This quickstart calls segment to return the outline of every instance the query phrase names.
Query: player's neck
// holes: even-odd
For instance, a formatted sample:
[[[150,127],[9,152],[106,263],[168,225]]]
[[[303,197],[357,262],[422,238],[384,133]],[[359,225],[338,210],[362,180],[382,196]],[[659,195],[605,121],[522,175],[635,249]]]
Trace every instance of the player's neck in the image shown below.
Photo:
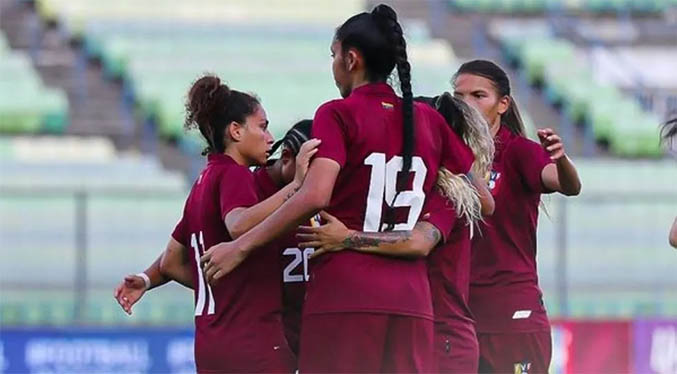
[[[500,116],[498,116],[495,120],[490,126],[490,132],[493,138],[495,138],[497,135],[501,127]]]
[[[370,83],[366,78],[364,74],[355,74],[352,78],[351,92],[358,88],[366,85]]]
[[[230,147],[225,150],[224,154],[230,157],[238,164],[242,166],[250,166],[247,161],[245,157],[233,147]]]

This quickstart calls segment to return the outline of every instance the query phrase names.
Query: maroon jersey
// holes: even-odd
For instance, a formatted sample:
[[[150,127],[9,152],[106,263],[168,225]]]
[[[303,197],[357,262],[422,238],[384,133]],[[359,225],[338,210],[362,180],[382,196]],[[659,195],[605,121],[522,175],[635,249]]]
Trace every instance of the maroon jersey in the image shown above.
[[[273,244],[281,255],[280,270],[282,285],[282,312],[285,334],[290,347],[294,353],[298,355],[299,340],[301,325],[301,316],[306,287],[306,283],[309,278],[309,257],[315,250],[311,248],[302,249],[298,248],[298,241],[295,230],[275,240]],[[259,196],[261,200],[267,199],[280,189],[274,182],[265,168],[260,168],[254,172],[256,183],[259,189]]]
[[[425,220],[436,226],[446,240],[428,255],[428,273],[432,295],[433,306],[435,317],[436,332],[442,333],[453,329],[460,324],[473,326],[474,321],[468,305],[469,284],[470,280],[471,236],[470,227],[464,219],[459,219],[452,204],[438,192],[431,193],[426,205],[426,212],[431,215]]]
[[[495,139],[496,149],[489,186],[496,205],[494,214],[488,217],[480,235],[475,235],[472,242],[470,306],[476,319],[478,332],[519,332],[542,331],[550,328],[542,301],[542,294],[538,284],[536,260],[536,237],[538,213],[541,194],[547,192],[542,182],[541,175],[543,168],[552,161],[539,144],[514,134],[506,127],[502,125]]]
[[[323,140],[316,157],[333,159],[341,166],[327,211],[353,230],[372,232],[381,230],[390,207],[395,209],[394,230],[411,230],[419,218],[426,195],[435,183],[439,167],[443,165],[455,173],[467,173],[473,161],[472,153],[454,133],[435,110],[424,104],[415,103],[415,143],[408,185],[398,186],[397,177],[402,165],[402,101],[386,83],[376,83],[362,86],[354,90],[348,98],[329,102],[319,108],[314,118],[312,131],[313,137]],[[346,250],[321,257],[312,265],[311,276],[307,291],[304,313],[309,314],[344,312],[375,312],[405,315],[432,319],[432,309],[425,260],[401,259]]]
[[[173,238],[189,249],[195,287],[195,359],[198,372],[255,372],[286,371],[291,370],[292,358],[284,337],[281,319],[281,293],[279,280],[276,276],[279,266],[279,258],[267,256],[265,250],[256,252],[235,269],[212,285],[207,284],[199,263],[200,256],[210,247],[221,242],[232,241],[224,222],[226,215],[235,208],[252,206],[259,201],[253,174],[244,166],[238,165],[229,155],[209,155],[207,165],[193,186],[186,202],[182,218],[172,234]]]

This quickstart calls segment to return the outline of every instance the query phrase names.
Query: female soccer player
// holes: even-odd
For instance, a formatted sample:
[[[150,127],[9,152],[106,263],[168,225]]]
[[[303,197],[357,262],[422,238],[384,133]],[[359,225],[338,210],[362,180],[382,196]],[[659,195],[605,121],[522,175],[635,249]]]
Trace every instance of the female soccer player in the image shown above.
[[[569,196],[579,194],[581,183],[573,164],[566,154],[560,138],[552,129],[537,130],[541,145],[527,139],[518,109],[510,94],[510,84],[507,76],[501,68],[489,61],[475,60],[462,65],[454,78],[454,95],[480,110],[487,121],[495,141],[496,149],[489,185],[497,206],[494,215],[486,219],[486,226],[482,233],[473,238],[472,251],[470,295],[470,308],[475,317],[480,349],[479,372],[514,372],[547,373],[551,358],[551,343],[550,328],[538,283],[536,263],[536,229],[540,199],[543,193],[559,192]]]
[[[313,133],[322,143],[300,191],[259,225],[236,241],[215,246],[203,257],[208,278],[215,281],[232,271],[249,256],[263,251],[253,251],[281,234],[294,228],[322,209],[339,218],[350,228],[373,232],[385,229],[412,230],[422,210],[426,194],[432,190],[440,165],[455,174],[467,174],[473,161],[472,153],[449,128],[437,112],[423,104],[414,105],[405,42],[396,14],[389,6],[379,5],[370,13],[362,13],[352,17],[337,29],[331,48],[335,81],[344,99],[328,102],[319,108],[313,121]],[[301,372],[426,372],[432,369],[433,327],[430,294],[424,260],[405,260],[350,251],[343,252],[320,258],[313,266],[306,296],[301,336],[300,367]],[[385,80],[397,67],[403,98],[399,98]]]
[[[282,315],[286,338],[294,354],[298,356],[301,324],[301,314],[305,293],[306,283],[309,277],[309,264],[308,259],[313,252],[312,248],[301,249],[298,245],[298,240],[292,232],[275,240],[272,245],[276,246],[281,256],[282,306]],[[298,154],[303,144],[310,139],[312,120],[302,120],[295,124],[286,134],[283,138],[274,144],[271,153],[281,148],[280,159],[269,161],[267,168],[259,168],[255,173],[256,182],[260,192],[260,198],[265,199],[274,194],[294,179],[295,169],[294,157]]]
[[[301,313],[308,271],[308,258],[313,250],[307,248],[302,251],[298,249],[298,240],[292,235],[274,241],[281,254],[282,282],[282,317],[286,338],[293,353],[298,354]],[[268,161],[266,167],[257,169],[254,174],[259,195],[259,200],[263,201],[278,192],[295,179],[297,163],[306,163],[299,168],[307,168],[309,146],[302,147],[310,138],[311,120],[302,120],[293,126],[282,139],[274,144],[269,153],[274,154],[278,148],[282,148],[280,158]],[[182,251],[165,252],[145,271],[136,275],[128,275],[116,289],[114,295],[118,302],[128,314],[131,314],[131,308],[143,295],[148,290],[174,280],[194,290],[194,280],[192,275],[193,265],[184,261]]]
[[[454,204],[450,204],[438,193],[434,193],[426,203],[424,214],[412,231],[373,233],[350,230],[337,219],[326,213],[322,214],[327,223],[319,227],[301,227],[299,237],[305,240],[298,247],[316,249],[313,258],[327,252],[333,252],[348,248],[352,250],[384,255],[410,257],[428,256],[427,263],[435,320],[435,354],[437,373],[476,373],[479,359],[479,349],[473,321],[468,305],[470,270],[471,227],[478,219],[480,206],[484,216],[493,213],[493,199],[484,184],[479,186],[479,201],[463,197],[476,194],[467,183],[449,177],[448,173],[440,172],[436,188]],[[475,156],[475,162],[472,169],[474,175],[488,175],[493,159],[494,145],[486,123],[479,112],[461,101],[446,93],[434,98],[416,98],[435,107],[459,136],[470,146]]]
[[[677,118],[673,118],[662,125],[661,134],[662,140],[672,146],[673,137],[677,137]],[[676,218],[671,228],[669,236],[669,242],[672,247],[677,248],[677,218]]]
[[[285,339],[280,313],[281,296],[279,277],[279,258],[268,256],[253,256],[218,284],[212,286],[206,283],[199,262],[199,257],[208,246],[240,236],[280,206],[302,184],[306,166],[319,141],[305,143],[303,152],[305,158],[297,169],[294,181],[260,203],[254,176],[248,167],[264,164],[271,149],[272,141],[265,112],[257,99],[251,95],[230,89],[214,76],[205,76],[194,84],[188,94],[186,127],[198,127],[208,144],[208,163],[191,190],[185,206],[183,216],[173,232],[167,252],[182,254],[171,258],[189,258],[196,298],[195,319],[195,359],[198,373],[233,372],[292,372],[294,367],[294,359]],[[148,276],[149,286],[155,286]]]

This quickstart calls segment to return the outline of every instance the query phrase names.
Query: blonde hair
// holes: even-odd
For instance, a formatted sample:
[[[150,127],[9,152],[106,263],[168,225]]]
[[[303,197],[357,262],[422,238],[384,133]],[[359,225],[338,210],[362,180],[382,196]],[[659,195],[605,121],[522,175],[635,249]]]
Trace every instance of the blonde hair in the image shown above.
[[[474,154],[475,160],[471,168],[471,173],[484,181],[488,180],[489,175],[493,161],[495,150],[494,142],[489,130],[489,127],[482,115],[478,110],[446,92],[435,100],[435,107],[439,112],[444,105],[455,107],[451,111],[460,113],[459,118],[453,118],[454,121],[464,122],[456,127],[460,129],[462,140],[467,144]],[[477,221],[482,221],[481,204],[479,193],[466,175],[454,174],[446,168],[442,167],[438,170],[437,187],[444,196],[453,203],[459,218],[464,217],[468,225],[474,225]],[[444,110],[449,114],[451,110]],[[448,123],[451,118],[447,118]]]

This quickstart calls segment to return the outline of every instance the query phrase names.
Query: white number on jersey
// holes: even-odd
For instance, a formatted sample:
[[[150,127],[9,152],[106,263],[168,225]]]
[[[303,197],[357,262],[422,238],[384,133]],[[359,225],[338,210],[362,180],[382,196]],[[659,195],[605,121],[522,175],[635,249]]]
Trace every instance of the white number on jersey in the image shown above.
[[[283,251],[283,255],[288,256],[294,256],[293,260],[287,265],[283,271],[283,282],[288,283],[308,281],[309,280],[308,263],[309,256],[314,252],[314,248],[307,248],[302,251],[298,248],[288,248]],[[303,266],[303,274],[295,274],[295,271],[301,263]]]
[[[194,250],[195,258],[197,266],[198,280],[197,290],[198,294],[195,310],[195,316],[200,316],[204,315],[204,310],[206,299],[206,294],[208,295],[209,301],[207,315],[215,314],[215,304],[212,290],[210,285],[206,281],[200,265],[200,259],[201,255],[204,251],[204,241],[203,234],[200,230],[199,234],[191,234],[191,246]],[[199,244],[198,241],[198,235],[199,235]]]
[[[403,207],[410,207],[406,223],[401,223],[394,225],[394,230],[412,230],[419,218],[425,199],[425,194],[423,190],[424,181],[427,174],[427,167],[419,156],[413,156],[411,171],[414,175],[412,190],[401,191],[398,196],[396,190],[398,174],[402,168],[403,158],[399,156],[395,156],[386,163],[385,154],[381,153],[372,153],[365,159],[364,164],[372,166],[363,231],[368,232],[378,232],[383,228],[380,227],[383,201],[392,208]]]

